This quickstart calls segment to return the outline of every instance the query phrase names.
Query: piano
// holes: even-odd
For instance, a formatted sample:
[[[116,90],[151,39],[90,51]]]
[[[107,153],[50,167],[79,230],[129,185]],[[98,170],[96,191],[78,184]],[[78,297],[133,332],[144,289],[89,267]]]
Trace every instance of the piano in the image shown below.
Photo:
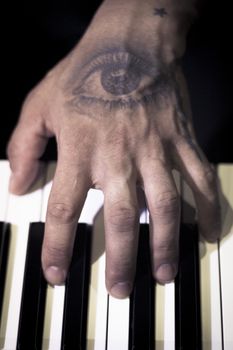
[[[40,256],[47,203],[55,167],[55,163],[48,163],[47,168],[30,193],[20,197],[8,193],[9,165],[7,161],[0,161],[0,350],[53,350],[66,349],[107,350],[233,350],[233,201],[233,165],[218,165],[218,174],[222,185],[223,237],[220,242],[210,244],[200,240],[194,218],[194,202],[190,189],[175,172],[176,184],[182,198],[182,220],[180,242],[180,263],[178,275],[174,282],[163,286],[154,283],[150,269],[148,238],[148,227],[149,217],[146,209],[141,211],[140,222],[140,234],[136,276],[134,290],[128,299],[118,300],[108,295],[105,286],[104,270],[105,266],[103,217],[103,194],[97,190],[90,190],[80,218],[76,236],[75,247],[70,270],[65,286],[50,287],[44,280],[40,265]]]

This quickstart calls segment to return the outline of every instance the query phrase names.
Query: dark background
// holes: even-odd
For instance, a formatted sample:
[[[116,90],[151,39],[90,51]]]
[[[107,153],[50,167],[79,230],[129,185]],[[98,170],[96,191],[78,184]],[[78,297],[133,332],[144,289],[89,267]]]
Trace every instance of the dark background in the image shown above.
[[[2,26],[2,40],[1,45],[2,67],[1,81],[2,85],[1,100],[0,159],[4,159],[6,144],[12,130],[15,125],[19,115],[20,107],[27,93],[44,75],[53,66],[72,49],[84,32],[101,1],[93,0],[80,1],[76,0],[26,0],[9,2],[1,12],[5,20]],[[232,137],[233,133],[232,120],[233,101],[232,90],[232,56],[230,52],[232,44],[232,24],[233,20],[230,9],[212,1],[205,1],[199,18],[193,25],[188,37],[187,50],[182,62],[188,82],[191,98],[195,128],[199,143],[210,161],[214,163],[226,162],[233,163],[233,156]],[[45,155],[45,159],[56,159],[56,142],[51,141]]]

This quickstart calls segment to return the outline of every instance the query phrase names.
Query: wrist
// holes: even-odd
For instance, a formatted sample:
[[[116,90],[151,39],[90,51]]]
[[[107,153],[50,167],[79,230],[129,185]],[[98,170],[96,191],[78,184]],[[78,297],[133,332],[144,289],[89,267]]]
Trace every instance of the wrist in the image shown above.
[[[136,48],[139,47],[153,57],[158,57],[158,54],[164,62],[170,63],[180,57],[184,53],[186,38],[189,28],[195,16],[195,0],[181,0],[174,2],[174,0],[146,0],[142,2],[138,0],[105,0],[100,7],[95,16],[84,37],[84,42],[94,43],[96,50],[106,47],[116,46]]]

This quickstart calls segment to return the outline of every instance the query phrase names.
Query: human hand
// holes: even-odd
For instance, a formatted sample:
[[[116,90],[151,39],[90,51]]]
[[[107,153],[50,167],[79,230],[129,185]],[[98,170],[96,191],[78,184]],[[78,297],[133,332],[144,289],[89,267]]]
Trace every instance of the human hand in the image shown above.
[[[208,241],[215,241],[219,234],[220,217],[215,172],[206,159],[196,142],[191,121],[187,90],[180,67],[173,61],[167,61],[159,55],[153,55],[140,47],[129,45],[128,41],[120,40],[114,43],[98,40],[100,33],[95,33],[90,29],[73,52],[57,65],[29,95],[24,104],[18,124],[9,143],[8,152],[12,172],[11,191],[18,194],[25,193],[34,180],[39,168],[39,159],[43,152],[49,137],[55,135],[58,147],[58,162],[48,205],[42,256],[42,264],[47,280],[52,284],[62,284],[65,280],[72,253],[75,230],[89,188],[94,187],[102,190],[104,194],[104,214],[106,238],[106,285],[109,292],[115,297],[126,297],[132,289],[135,270],[138,236],[139,214],[137,188],[143,189],[150,214],[150,233],[152,268],[155,278],[161,283],[167,283],[175,277],[177,271],[180,210],[180,202],[172,174],[172,169],[178,169],[192,190],[197,204],[199,226],[202,234]]]

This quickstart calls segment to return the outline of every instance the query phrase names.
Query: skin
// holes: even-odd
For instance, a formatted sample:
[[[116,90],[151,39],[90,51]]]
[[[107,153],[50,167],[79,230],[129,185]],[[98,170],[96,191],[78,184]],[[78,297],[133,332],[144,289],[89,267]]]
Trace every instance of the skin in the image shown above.
[[[121,1],[108,0],[103,3],[81,41],[68,56],[49,72],[41,82],[33,89],[25,100],[19,120],[8,145],[8,154],[12,171],[10,190],[17,194],[24,194],[36,178],[40,167],[39,159],[45,149],[48,138],[55,135],[58,147],[58,163],[48,206],[42,256],[42,264],[46,278],[52,284],[64,284],[71,257],[76,227],[88,191],[91,187],[101,189],[104,194],[104,212],[106,243],[106,287],[114,297],[123,298],[129,295],[133,285],[138,238],[139,216],[139,191],[143,189],[150,214],[150,236],[152,268],[155,279],[161,283],[167,283],[174,279],[177,272],[180,211],[180,202],[171,169],[178,169],[191,188],[195,197],[201,234],[209,241],[216,241],[220,232],[220,214],[215,171],[208,162],[198,145],[193,130],[186,83],[177,59],[183,54],[185,35],[189,27],[184,25],[193,12],[193,1],[184,3],[184,10],[174,5],[174,1],[146,1],[142,4],[137,0]]]

